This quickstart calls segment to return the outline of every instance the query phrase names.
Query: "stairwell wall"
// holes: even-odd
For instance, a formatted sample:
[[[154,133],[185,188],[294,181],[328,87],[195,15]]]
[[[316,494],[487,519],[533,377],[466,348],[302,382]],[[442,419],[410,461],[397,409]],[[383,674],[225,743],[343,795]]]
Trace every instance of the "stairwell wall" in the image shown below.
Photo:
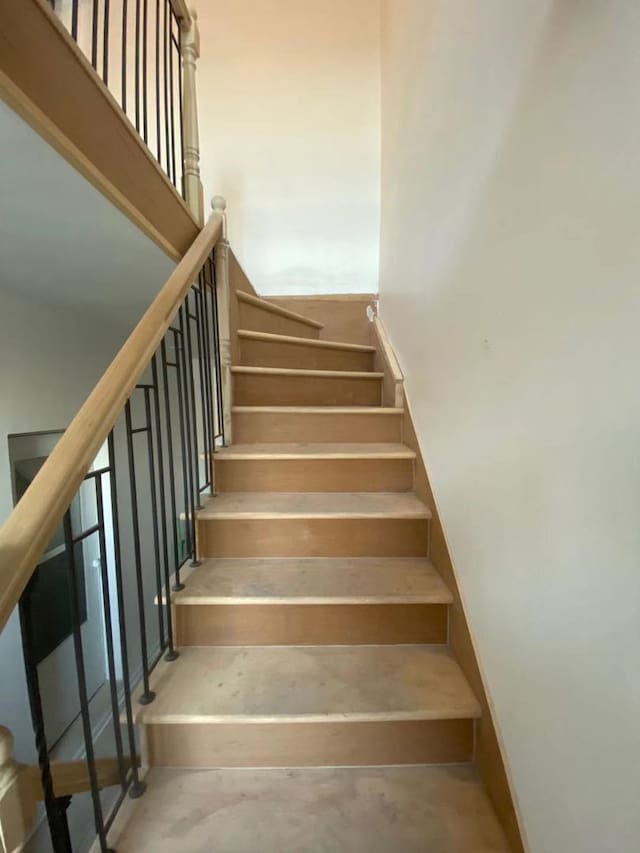
[[[640,23],[640,7],[632,1],[467,4],[461,0],[382,0],[382,150],[381,315],[405,373],[407,391],[480,662],[483,667],[531,850],[537,853],[598,853],[603,850],[636,851],[640,830],[635,794],[640,788],[639,687],[636,670],[640,651],[639,490],[640,397],[637,386],[640,255],[637,250],[637,201],[640,196],[640,116],[634,84],[640,73],[636,36]]]
[[[198,3],[198,19],[201,37],[201,58],[198,64],[198,85],[201,167],[206,200],[219,193],[228,200],[230,242],[260,295],[377,292],[380,171],[380,117],[379,38],[380,10],[378,0],[326,0],[321,4],[308,0],[236,0],[232,3]]]

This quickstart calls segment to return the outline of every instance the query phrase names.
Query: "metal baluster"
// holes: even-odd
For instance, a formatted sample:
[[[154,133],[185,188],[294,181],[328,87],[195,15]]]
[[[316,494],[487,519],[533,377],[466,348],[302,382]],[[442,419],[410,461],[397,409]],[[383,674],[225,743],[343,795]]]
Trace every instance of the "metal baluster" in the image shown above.
[[[131,495],[131,504],[137,591],[142,663],[143,669],[143,693],[139,699],[140,704],[147,705],[155,699],[155,693],[150,690],[146,622],[144,607],[144,586],[142,574],[142,564],[138,510],[138,505],[133,438],[130,400],[125,405],[125,415],[128,459]]]
[[[213,301],[214,323],[213,327],[214,335],[214,355],[217,389],[217,397],[218,419],[223,445],[226,443],[224,423],[224,409],[220,344],[219,316],[217,283],[213,256],[210,256],[209,261],[212,276],[213,288]]]
[[[182,187],[181,194],[183,198],[186,198],[186,186],[184,174],[184,129],[183,116],[184,112],[183,105],[183,78],[182,57],[179,39],[178,42],[177,58],[178,74],[179,119],[179,129],[180,151],[178,161],[180,165],[181,177],[181,183]],[[178,40],[180,37],[180,24],[178,21]]]
[[[170,0],[163,0],[163,73],[164,95],[165,140],[166,168],[166,173],[170,178],[170,165],[171,151],[170,142],[169,119],[168,86],[168,80],[167,76],[168,68],[168,42],[167,29],[168,9]]]
[[[210,318],[207,294],[209,287],[207,282],[206,265],[201,274],[202,284],[201,288],[202,316],[202,333],[204,349],[205,396],[207,435],[207,475],[211,493],[213,493],[213,456],[215,449],[215,429],[213,407],[213,386],[211,368],[211,355]]]
[[[175,187],[177,185],[176,172],[176,153],[175,130],[174,101],[173,55],[172,35],[173,21],[173,12],[170,6],[168,19],[169,21],[169,69],[170,91],[170,103],[171,145],[172,168],[169,175]]]
[[[155,573],[156,577],[157,609],[160,644],[162,651],[165,647],[164,614],[162,603],[162,597],[161,560],[160,555],[157,494],[153,440],[151,426],[150,386],[144,386],[145,426],[149,472],[150,482],[151,503]]]
[[[128,14],[128,0],[122,0],[122,29],[121,52],[121,65],[122,87],[122,108],[125,114],[127,114],[127,36]]]
[[[107,845],[103,814],[95,764],[95,757],[89,709],[89,701],[87,688],[83,646],[81,632],[80,605],[77,570],[75,558],[75,545],[94,533],[96,528],[90,528],[74,540],[73,536],[70,509],[66,511],[63,524],[65,540],[69,563],[69,578],[71,586],[69,597],[73,632],[73,639],[80,703],[80,709],[93,808],[96,832],[102,853],[112,853]]]
[[[168,448],[170,499],[172,519],[172,527],[174,546],[175,579],[173,590],[177,591],[185,587],[180,581],[180,559],[178,547],[177,503],[176,498],[172,427],[170,399],[170,388],[167,368],[169,364],[167,359],[165,338],[161,343],[162,368],[164,389],[165,413],[167,426]],[[176,362],[172,364],[178,370],[177,353],[176,354]],[[176,338],[174,329],[170,329],[174,334],[174,348]]]
[[[132,705],[127,636],[125,616],[125,602],[122,578],[122,566],[117,489],[117,477],[114,434],[112,430],[108,438],[108,448],[110,472],[110,485],[114,551],[116,587],[123,682],[123,686],[132,776],[132,783],[129,790],[129,795],[133,800],[139,797],[145,792],[146,786],[139,778]]]
[[[140,19],[140,0],[136,0],[135,15],[135,82],[134,86],[135,98],[135,126],[137,131],[140,132],[140,41],[140,28],[141,24]]]
[[[122,790],[126,789],[127,779],[126,780],[127,771],[124,761],[122,736],[119,718],[119,705],[117,693],[117,686],[113,637],[113,628],[111,614],[110,588],[108,574],[103,495],[102,474],[98,474],[95,478],[95,492],[97,509],[101,580],[102,588],[103,608],[110,690],[116,750],[121,780]]]
[[[202,317],[201,290],[194,288],[195,315],[196,329],[196,336],[198,347],[198,374],[200,382],[200,398],[202,421],[202,431],[205,474],[205,481],[202,487],[200,487],[199,478],[199,457],[196,457],[198,476],[198,502],[200,503],[201,492],[209,485],[209,479],[207,473],[207,468],[209,464],[209,455],[205,397],[206,393],[206,380],[204,374],[203,354],[204,348],[204,344],[202,332]],[[200,286],[202,289],[202,273],[199,277]]]
[[[104,0],[103,38],[103,72],[102,74],[105,85],[108,85],[109,57],[109,37],[110,15],[110,0]]]
[[[187,347],[187,337],[185,329],[189,327],[188,308],[188,296],[178,312],[182,343],[180,363],[182,370],[182,381],[186,445],[186,457],[185,462],[189,487],[189,500],[191,508],[190,515],[188,520],[190,544],[191,566],[201,565],[196,558],[195,510],[199,508],[194,489],[192,441],[192,423],[190,411],[190,388],[189,375],[192,381],[192,368],[190,348]]]
[[[193,454],[190,455],[190,461],[194,471],[194,483],[195,487],[194,496],[196,510],[202,509],[200,498],[198,483],[199,477],[199,450],[197,430],[197,413],[194,376],[192,336],[191,331],[191,322],[196,316],[191,314],[189,302],[192,290],[188,292],[184,303],[185,315],[186,338],[188,361],[187,359],[188,369],[189,395],[191,406],[191,422],[193,433]]]
[[[156,143],[157,147],[156,156],[157,160],[161,165],[162,159],[161,155],[162,151],[161,112],[160,85],[160,0],[156,0],[155,31],[155,76],[156,118]]]
[[[71,34],[73,39],[77,42],[78,34],[78,12],[79,0],[72,0],[72,7],[71,30]]]
[[[91,62],[93,67],[97,70],[97,60],[98,38],[98,27],[99,7],[98,9],[99,0],[92,0],[92,22],[91,45]]]
[[[143,48],[142,52],[143,102],[143,138],[146,144],[148,141],[148,82],[147,78],[148,64],[148,58],[147,54],[148,48],[147,40],[148,32],[148,0],[144,0],[143,5]]]
[[[20,599],[19,609],[26,680],[32,723],[34,732],[49,831],[54,853],[72,853],[66,810],[55,796],[50,766],[38,672],[33,645],[34,629],[31,596],[35,580],[33,576]]]
[[[152,380],[155,388],[154,401],[155,428],[157,439],[158,472],[161,514],[161,527],[163,547],[164,582],[164,599],[166,610],[167,636],[168,650],[164,660],[171,661],[176,660],[179,654],[175,651],[174,644],[172,619],[168,543],[168,537],[166,515],[166,501],[164,460],[160,412],[160,389],[157,365],[157,352],[152,359]],[[158,600],[158,607],[162,608],[162,600]]]

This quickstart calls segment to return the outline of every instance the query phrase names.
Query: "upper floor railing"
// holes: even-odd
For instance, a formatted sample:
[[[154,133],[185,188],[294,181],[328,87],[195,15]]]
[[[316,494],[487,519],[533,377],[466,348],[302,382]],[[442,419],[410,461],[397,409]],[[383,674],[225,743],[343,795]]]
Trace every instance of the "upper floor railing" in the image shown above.
[[[90,791],[92,820],[99,851],[108,852],[108,831],[125,796],[138,797],[144,792],[135,724],[135,706],[155,700],[149,676],[160,659],[176,660],[171,592],[182,587],[181,573],[186,565],[197,565],[195,515],[205,496],[214,494],[212,457],[224,441],[230,401],[225,391],[229,342],[228,246],[224,226],[224,199],[215,199],[215,211],[87,399],[0,530],[0,632],[17,604],[19,608],[27,688],[38,757],[38,768],[15,764],[11,754],[11,734],[0,726],[0,851],[19,851],[33,825],[39,799],[44,802],[53,853],[80,851],[69,829],[67,810],[74,792]],[[53,570],[66,605],[76,683],[64,683],[62,692],[76,696],[83,761],[62,765],[53,747],[41,674],[41,636],[47,620]],[[108,711],[108,737],[96,734],[92,716],[89,622],[97,627],[104,669],[102,690]]]
[[[185,0],[49,0],[50,5],[70,35],[79,46],[174,186],[188,203],[198,222],[203,222],[202,193],[199,177],[199,148],[195,80],[196,62],[199,56],[199,38],[196,13],[188,10]]]

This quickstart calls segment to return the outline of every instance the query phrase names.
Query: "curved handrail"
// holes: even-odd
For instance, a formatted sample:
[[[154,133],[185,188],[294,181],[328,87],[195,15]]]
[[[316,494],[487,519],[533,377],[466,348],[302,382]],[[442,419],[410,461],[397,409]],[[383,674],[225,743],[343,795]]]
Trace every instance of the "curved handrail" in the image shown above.
[[[206,259],[222,234],[222,216],[213,214],[158,294],[64,433],[58,443],[5,523],[0,529],[0,632],[4,626],[100,448],[106,440],[126,402],[149,363]]]

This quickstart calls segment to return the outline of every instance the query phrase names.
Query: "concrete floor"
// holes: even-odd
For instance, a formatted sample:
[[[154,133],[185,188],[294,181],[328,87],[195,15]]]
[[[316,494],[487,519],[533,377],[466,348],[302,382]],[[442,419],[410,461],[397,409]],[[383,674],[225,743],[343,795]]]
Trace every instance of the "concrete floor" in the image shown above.
[[[135,812],[115,844],[119,853],[276,853],[476,853],[508,853],[509,848],[489,802],[471,766],[414,766],[410,767],[272,770],[189,770],[154,768],[147,777],[148,791],[136,804]]]

